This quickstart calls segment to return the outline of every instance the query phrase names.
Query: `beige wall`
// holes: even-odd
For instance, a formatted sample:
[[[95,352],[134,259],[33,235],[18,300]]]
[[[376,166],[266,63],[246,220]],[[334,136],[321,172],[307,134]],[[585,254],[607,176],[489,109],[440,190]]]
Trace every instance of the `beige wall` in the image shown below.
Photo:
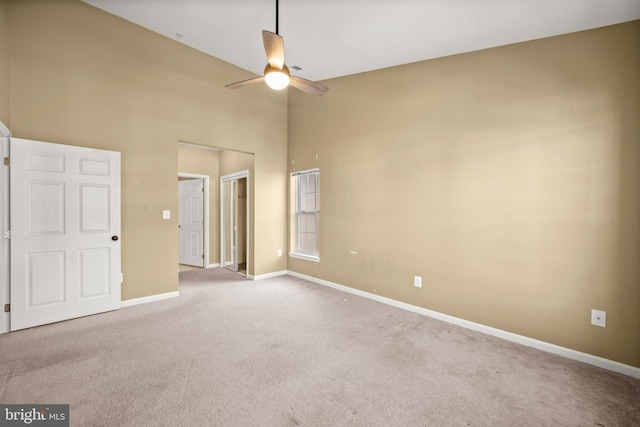
[[[640,21],[615,26],[329,80],[330,92],[322,99],[289,91],[289,171],[320,167],[321,180],[320,264],[289,258],[288,269],[383,296],[635,366],[640,366],[640,147]],[[607,311],[607,328],[590,326],[591,308]],[[423,288],[413,287],[413,275],[423,276]]]
[[[214,264],[219,263],[220,259],[219,240],[219,176],[219,171],[220,151],[216,151],[189,146],[179,145],[178,150],[178,169],[179,173],[188,173],[209,176],[209,248],[209,260],[205,260],[205,264]]]
[[[0,0],[0,121],[2,122],[8,127],[10,126],[9,119],[9,29],[8,8],[8,4],[7,0]]]
[[[255,164],[254,155],[251,154],[228,150],[225,150],[220,153],[220,176],[228,175],[247,170],[251,176],[254,174],[254,170]]]
[[[286,94],[273,92],[260,85],[236,91],[225,89],[223,84],[251,77],[250,73],[111,15],[77,0],[10,0],[8,8],[10,56],[10,124],[13,134],[19,137],[114,150],[122,153],[122,208],[123,300],[177,290],[177,216],[168,221],[162,219],[162,209],[177,210],[178,141],[238,150],[255,154],[255,223],[270,223],[274,226],[267,230],[256,229],[251,242],[255,254],[254,273],[258,275],[286,269],[286,260],[276,257],[273,244],[285,245],[286,212],[284,203],[270,203],[271,199],[285,200],[286,186],[272,184],[286,179],[286,137],[287,103]]]

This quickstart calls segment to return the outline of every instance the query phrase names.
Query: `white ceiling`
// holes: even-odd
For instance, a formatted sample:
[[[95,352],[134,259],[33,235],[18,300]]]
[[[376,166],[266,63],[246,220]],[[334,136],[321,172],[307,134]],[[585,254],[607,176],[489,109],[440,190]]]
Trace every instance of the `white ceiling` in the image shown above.
[[[302,67],[301,71],[291,70],[293,74],[312,80],[321,80],[445,56],[595,28],[640,19],[640,0],[280,0],[279,33],[285,39],[285,61],[289,67],[296,65]],[[259,75],[263,72],[266,61],[260,30],[275,31],[275,0],[82,0],[87,3]]]

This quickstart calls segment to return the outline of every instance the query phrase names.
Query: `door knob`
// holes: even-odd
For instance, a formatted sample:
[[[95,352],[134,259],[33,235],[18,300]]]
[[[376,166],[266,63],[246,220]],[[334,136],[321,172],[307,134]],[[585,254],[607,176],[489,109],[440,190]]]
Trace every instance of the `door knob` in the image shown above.
[[[112,238],[110,238],[114,241],[117,241],[118,240],[118,236],[114,236],[116,235],[112,236]]]

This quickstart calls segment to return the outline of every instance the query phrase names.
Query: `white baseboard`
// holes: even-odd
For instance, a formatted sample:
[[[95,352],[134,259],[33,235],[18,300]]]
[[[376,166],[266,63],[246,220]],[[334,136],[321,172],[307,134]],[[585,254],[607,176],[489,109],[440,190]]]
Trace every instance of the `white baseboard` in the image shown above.
[[[640,379],[640,368],[556,345],[513,333],[466,320],[395,300],[345,286],[288,270],[287,274],[315,283],[353,294],[409,311],[489,335],[547,352],[592,365],[635,378]]]
[[[131,306],[153,302],[172,298],[180,296],[179,291],[170,292],[159,294],[138,298],[133,299],[125,300],[121,302],[121,308],[129,307]]]
[[[212,264],[208,264],[204,267],[207,268],[218,268],[220,267],[220,263],[210,263]]]
[[[280,271],[269,273],[259,275],[255,276],[249,274],[248,273],[246,277],[251,280],[261,280],[280,276],[289,274],[290,273],[286,270],[281,270],[283,271]]]

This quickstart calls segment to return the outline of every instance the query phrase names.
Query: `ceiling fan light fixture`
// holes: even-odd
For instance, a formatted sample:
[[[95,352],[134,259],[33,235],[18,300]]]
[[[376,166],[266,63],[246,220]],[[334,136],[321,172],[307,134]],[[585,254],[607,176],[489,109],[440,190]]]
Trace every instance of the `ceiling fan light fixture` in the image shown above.
[[[265,81],[269,87],[275,90],[281,90],[285,88],[289,85],[290,79],[290,74],[287,66],[285,64],[282,70],[275,68],[268,64],[265,69],[264,76]]]

